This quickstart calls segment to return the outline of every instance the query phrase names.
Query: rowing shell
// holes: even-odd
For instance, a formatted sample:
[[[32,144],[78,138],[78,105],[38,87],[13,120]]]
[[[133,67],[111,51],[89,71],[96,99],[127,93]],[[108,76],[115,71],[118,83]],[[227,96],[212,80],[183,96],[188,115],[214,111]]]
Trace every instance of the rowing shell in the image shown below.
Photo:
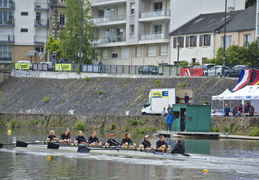
[[[120,156],[133,157],[151,159],[162,159],[183,160],[209,160],[209,159],[202,157],[193,155],[189,156],[185,156],[180,154],[176,154],[157,152],[156,151],[152,152],[147,150],[147,151],[139,149],[134,149],[114,148],[105,148],[95,147],[83,145],[78,146],[62,145],[57,149],[53,148],[48,149],[48,145],[44,144],[29,144],[26,148],[22,147],[15,147],[21,150],[26,150],[24,149],[31,150],[42,150],[47,151],[45,150],[50,150],[53,152],[79,152],[83,153],[104,155],[115,156]]]

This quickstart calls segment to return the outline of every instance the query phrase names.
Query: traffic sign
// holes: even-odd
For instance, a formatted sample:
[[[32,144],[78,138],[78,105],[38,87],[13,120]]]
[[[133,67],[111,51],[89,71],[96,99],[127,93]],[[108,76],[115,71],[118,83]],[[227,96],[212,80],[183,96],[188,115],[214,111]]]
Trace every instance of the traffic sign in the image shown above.
[[[53,51],[52,54],[54,56],[56,56],[57,52],[56,54],[56,51]]]
[[[78,57],[83,57],[83,52],[78,52]]]

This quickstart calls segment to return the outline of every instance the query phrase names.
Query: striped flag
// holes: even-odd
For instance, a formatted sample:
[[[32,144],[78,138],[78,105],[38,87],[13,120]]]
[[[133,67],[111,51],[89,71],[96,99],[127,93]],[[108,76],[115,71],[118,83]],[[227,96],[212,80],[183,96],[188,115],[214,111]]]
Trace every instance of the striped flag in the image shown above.
[[[250,82],[250,80],[253,70],[251,69],[248,70],[242,69],[240,73],[238,81],[236,85],[232,90],[232,91],[236,91],[242,88]]]

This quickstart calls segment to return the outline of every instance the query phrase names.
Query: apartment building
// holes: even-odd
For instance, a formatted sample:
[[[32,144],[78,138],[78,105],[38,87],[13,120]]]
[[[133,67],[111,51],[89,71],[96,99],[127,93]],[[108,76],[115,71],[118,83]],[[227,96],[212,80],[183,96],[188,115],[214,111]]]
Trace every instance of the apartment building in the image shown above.
[[[33,62],[38,62],[44,59],[43,47],[46,42],[48,37],[49,17],[49,5],[48,0],[0,0],[0,61],[5,61],[9,62],[12,61],[25,60],[29,60]],[[36,50],[39,53],[35,53]]]
[[[49,17],[50,21],[49,28],[49,35],[53,35],[55,36],[60,33],[60,31],[64,29],[65,27],[65,19],[64,12],[65,4],[65,0],[50,0],[50,8]]]

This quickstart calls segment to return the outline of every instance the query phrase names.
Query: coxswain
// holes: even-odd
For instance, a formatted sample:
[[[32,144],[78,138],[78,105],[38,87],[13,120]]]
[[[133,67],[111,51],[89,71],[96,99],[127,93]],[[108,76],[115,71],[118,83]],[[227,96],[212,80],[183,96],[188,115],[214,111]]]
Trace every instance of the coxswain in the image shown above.
[[[182,154],[182,155],[186,155],[185,152],[185,147],[183,142],[181,138],[179,138],[176,145],[175,144],[174,149],[169,153],[173,153],[171,154],[175,153]]]
[[[55,131],[54,130],[50,130],[49,135],[47,138],[47,141],[58,141],[58,139],[55,135]]]
[[[159,139],[156,143],[156,148],[161,152],[168,152],[170,149],[170,147],[165,140],[164,136],[162,134],[159,138]]]
[[[141,143],[139,147],[142,148],[153,148],[151,145],[150,141],[149,140],[149,135],[145,135],[144,138],[144,139]]]
[[[110,134],[110,137],[107,141],[105,145],[106,146],[120,146],[121,144],[117,141],[115,139],[115,134]]]
[[[80,129],[78,132],[78,136],[76,137],[75,144],[85,144],[86,142],[86,140],[84,136],[83,135],[82,131]]]
[[[88,143],[92,146],[99,146],[97,145],[101,146],[102,144],[96,136],[96,131],[93,130],[90,137],[88,139]]]
[[[128,148],[135,148],[136,146],[135,142],[134,144],[133,141],[129,138],[131,138],[131,134],[129,133],[125,133],[125,135],[124,139],[122,139],[121,143],[122,147],[126,148],[130,147]]]
[[[71,143],[71,140],[70,131],[67,127],[65,130],[65,133],[61,135],[60,139],[60,143],[67,144],[67,143]]]

